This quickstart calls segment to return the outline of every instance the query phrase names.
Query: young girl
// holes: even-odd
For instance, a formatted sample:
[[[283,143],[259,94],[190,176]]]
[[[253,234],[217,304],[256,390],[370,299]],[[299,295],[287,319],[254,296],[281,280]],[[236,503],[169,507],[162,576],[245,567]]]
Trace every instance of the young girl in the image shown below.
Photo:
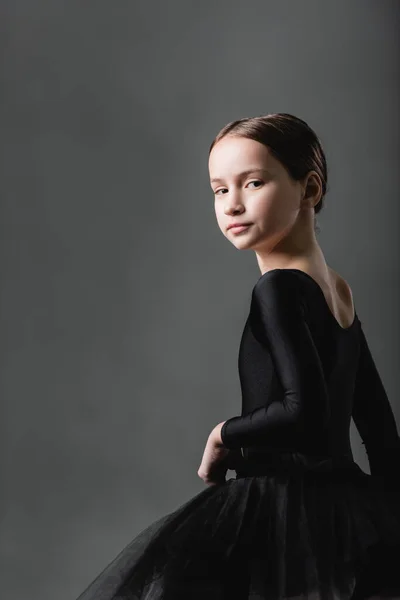
[[[316,134],[304,121],[285,112],[235,121],[225,126],[213,141],[209,155],[209,170],[218,224],[224,236],[238,249],[254,249],[261,274],[251,291],[250,305],[239,348],[239,371],[242,394],[241,414],[218,424],[209,435],[198,473],[208,487],[172,512],[153,523],[132,540],[80,596],[78,600],[354,600],[372,598],[400,598],[400,442],[394,416],[355,309],[350,285],[327,264],[316,238],[316,214],[321,210],[327,187],[327,167],[323,150]],[[349,434],[352,417],[368,453],[371,475],[364,473],[353,459]],[[228,467],[236,471],[236,478],[225,479]]]

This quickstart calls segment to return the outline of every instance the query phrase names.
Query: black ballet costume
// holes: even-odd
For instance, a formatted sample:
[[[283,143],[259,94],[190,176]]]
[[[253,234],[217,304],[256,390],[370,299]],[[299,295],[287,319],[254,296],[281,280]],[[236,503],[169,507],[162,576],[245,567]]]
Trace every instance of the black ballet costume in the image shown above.
[[[221,431],[222,443],[231,450],[228,460],[237,477],[209,486],[170,513],[155,521],[135,537],[79,596],[78,600],[312,600],[360,599],[383,592],[400,595],[400,440],[388,398],[368,346],[357,312],[351,325],[344,329],[332,314],[321,288],[314,278],[300,269],[272,269],[261,276],[253,287],[249,312],[240,342],[238,362],[242,399],[242,414],[227,419]],[[350,441],[351,416],[359,432],[367,453],[371,474],[365,473],[353,459]]]

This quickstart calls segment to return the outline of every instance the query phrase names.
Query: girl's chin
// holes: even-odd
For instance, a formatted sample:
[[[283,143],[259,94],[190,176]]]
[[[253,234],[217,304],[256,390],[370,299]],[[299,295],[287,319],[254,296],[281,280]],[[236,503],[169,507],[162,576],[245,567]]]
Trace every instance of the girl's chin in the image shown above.
[[[244,240],[235,240],[231,241],[232,245],[236,247],[238,249],[250,249],[253,247],[254,241],[249,239],[250,240],[246,240],[242,239]]]

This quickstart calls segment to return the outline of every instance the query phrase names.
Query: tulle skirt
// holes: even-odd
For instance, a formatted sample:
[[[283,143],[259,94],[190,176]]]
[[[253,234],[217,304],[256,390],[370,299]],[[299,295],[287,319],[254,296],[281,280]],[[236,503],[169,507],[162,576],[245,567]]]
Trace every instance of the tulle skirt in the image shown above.
[[[283,453],[258,462],[254,460],[244,461],[236,470],[236,477],[207,487],[173,511],[149,525],[131,541],[79,596],[78,600],[355,600],[372,596],[400,598],[400,492],[385,479],[366,474],[352,459],[335,459],[305,456],[295,453]]]

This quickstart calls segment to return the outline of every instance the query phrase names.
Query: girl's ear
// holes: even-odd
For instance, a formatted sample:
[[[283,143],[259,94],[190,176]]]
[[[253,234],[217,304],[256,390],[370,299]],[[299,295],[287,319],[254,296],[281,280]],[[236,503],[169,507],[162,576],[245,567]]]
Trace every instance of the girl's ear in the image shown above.
[[[303,194],[303,200],[307,202],[310,206],[315,207],[321,199],[322,193],[322,186],[320,178],[318,174],[314,171],[310,171],[305,180]]]

